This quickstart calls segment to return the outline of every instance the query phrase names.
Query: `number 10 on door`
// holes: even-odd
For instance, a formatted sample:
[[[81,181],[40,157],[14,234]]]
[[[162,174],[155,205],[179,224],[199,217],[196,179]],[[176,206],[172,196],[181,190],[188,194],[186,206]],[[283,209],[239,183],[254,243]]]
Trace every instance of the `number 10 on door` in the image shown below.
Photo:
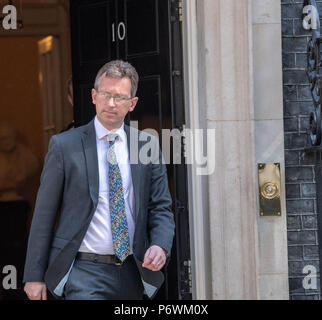
[[[117,26],[117,36],[120,41],[124,40],[126,35],[126,30],[124,22],[119,22]],[[115,28],[115,23],[113,23],[112,26],[112,42],[114,42],[116,41]]]

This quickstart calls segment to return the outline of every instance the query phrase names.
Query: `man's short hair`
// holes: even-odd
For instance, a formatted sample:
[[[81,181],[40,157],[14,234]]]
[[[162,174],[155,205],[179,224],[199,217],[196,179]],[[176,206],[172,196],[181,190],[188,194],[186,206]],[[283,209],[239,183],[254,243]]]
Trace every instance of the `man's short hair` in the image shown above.
[[[97,92],[101,78],[105,73],[107,77],[115,78],[119,78],[119,79],[127,77],[130,80],[131,84],[131,98],[135,97],[138,85],[139,78],[138,74],[136,70],[130,63],[120,60],[114,60],[107,63],[101,67],[97,74],[94,85],[94,88]]]

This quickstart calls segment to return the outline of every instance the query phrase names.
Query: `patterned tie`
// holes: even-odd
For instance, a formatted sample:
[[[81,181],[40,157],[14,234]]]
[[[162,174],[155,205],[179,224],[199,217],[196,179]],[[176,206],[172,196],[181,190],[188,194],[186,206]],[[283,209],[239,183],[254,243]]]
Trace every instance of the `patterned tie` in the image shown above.
[[[115,151],[115,142],[118,137],[118,134],[109,134],[107,138],[109,142],[108,163],[109,173],[109,203],[111,219],[112,233],[114,251],[116,256],[123,262],[130,253],[130,244],[127,221],[125,211],[125,205],[124,196],[121,173],[117,162]]]

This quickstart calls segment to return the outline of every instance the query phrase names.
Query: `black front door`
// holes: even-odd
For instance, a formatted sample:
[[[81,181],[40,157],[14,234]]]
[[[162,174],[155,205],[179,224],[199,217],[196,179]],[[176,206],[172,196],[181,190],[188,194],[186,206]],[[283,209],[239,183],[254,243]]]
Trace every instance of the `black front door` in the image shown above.
[[[91,91],[98,69],[109,60],[122,59],[130,62],[138,71],[140,78],[138,92],[139,102],[134,110],[125,121],[138,121],[139,129],[151,128],[157,131],[161,141],[162,129],[182,128],[184,124],[184,112],[182,86],[181,57],[181,40],[178,1],[174,0],[70,0],[71,18],[72,58],[74,93],[74,117],[76,126],[88,123],[95,114],[95,108],[91,101]],[[161,299],[190,299],[191,295],[189,291],[189,264],[190,258],[188,213],[187,208],[185,166],[183,160],[181,164],[167,165],[170,190],[173,198],[173,210],[176,222],[176,235],[170,264],[164,272],[166,280],[157,297]]]

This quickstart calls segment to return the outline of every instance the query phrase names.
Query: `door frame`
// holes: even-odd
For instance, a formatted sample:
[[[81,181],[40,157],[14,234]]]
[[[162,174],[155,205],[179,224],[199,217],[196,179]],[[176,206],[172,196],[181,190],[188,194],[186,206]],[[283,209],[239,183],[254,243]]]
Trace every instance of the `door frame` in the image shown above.
[[[208,277],[211,277],[210,268],[210,260],[211,254],[209,244],[207,237],[209,231],[206,214],[208,212],[207,208],[208,204],[207,177],[198,174],[198,168],[195,164],[187,165],[188,185],[189,222],[190,230],[191,266],[192,282],[192,295],[193,299],[210,299],[211,295],[211,282]],[[182,34],[183,48],[184,82],[184,95],[185,103],[186,125],[193,132],[197,129],[201,128],[199,114],[198,65],[198,34],[196,1],[183,0],[182,6],[183,14]],[[195,142],[190,145],[190,154],[195,155],[197,151]]]
[[[61,69],[60,65],[61,63],[59,55],[60,51],[60,42],[59,38],[52,36],[47,36],[38,41],[39,67],[39,73],[42,96],[43,131],[44,145],[44,150],[47,149],[51,136],[59,132],[64,128],[63,117],[64,112],[61,86],[56,86],[55,84],[61,82]]]

